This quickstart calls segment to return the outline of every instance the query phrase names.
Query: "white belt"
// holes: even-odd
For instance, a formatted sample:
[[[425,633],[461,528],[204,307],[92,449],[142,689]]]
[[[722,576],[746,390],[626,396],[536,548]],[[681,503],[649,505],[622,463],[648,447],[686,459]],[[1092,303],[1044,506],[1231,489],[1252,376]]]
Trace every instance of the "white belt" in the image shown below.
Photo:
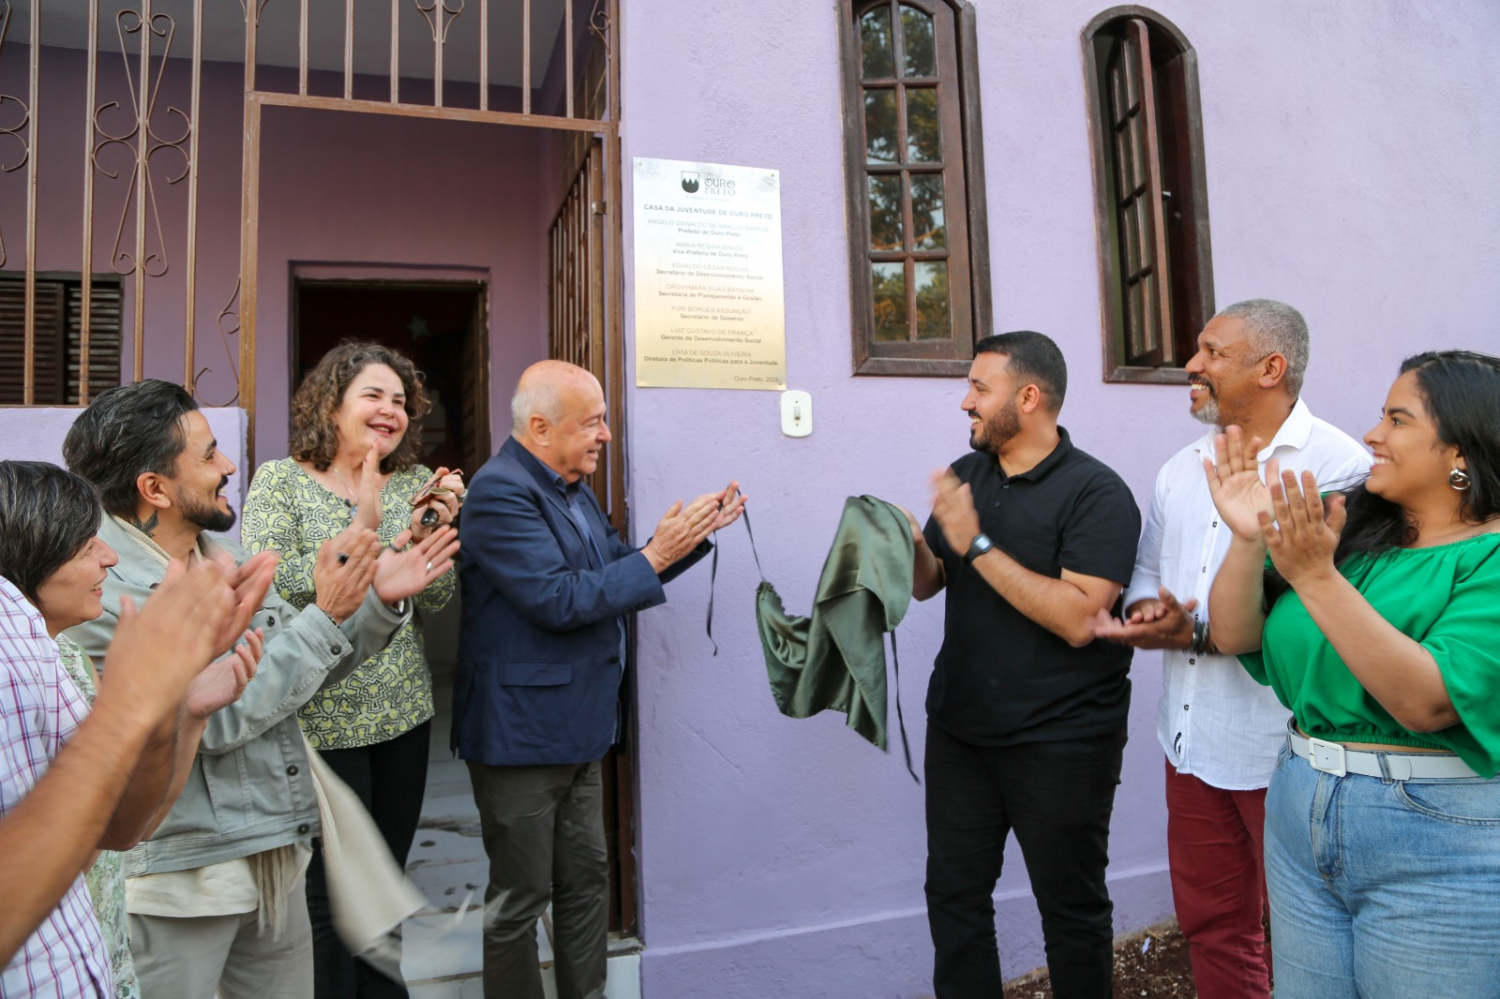
[[[1303,735],[1289,726],[1288,742],[1292,752],[1306,760],[1316,770],[1339,777],[1354,774],[1390,780],[1471,778],[1481,776],[1456,756],[1448,753],[1408,753],[1348,749],[1342,744]]]

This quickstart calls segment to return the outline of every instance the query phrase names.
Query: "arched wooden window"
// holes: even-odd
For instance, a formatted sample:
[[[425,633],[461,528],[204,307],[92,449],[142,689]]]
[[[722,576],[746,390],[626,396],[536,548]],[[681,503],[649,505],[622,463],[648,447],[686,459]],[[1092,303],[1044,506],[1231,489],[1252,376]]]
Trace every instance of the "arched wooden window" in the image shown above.
[[[1185,382],[1182,366],[1194,354],[1196,337],[1214,311],[1208,211],[1196,54],[1181,31],[1160,15],[1137,5],[1106,10],[1087,25],[1082,35],[1094,170],[1106,381]]]
[[[973,8],[946,0],[841,0],[841,22],[855,371],[872,374],[960,374],[966,371],[975,340],[989,330],[990,311]]]

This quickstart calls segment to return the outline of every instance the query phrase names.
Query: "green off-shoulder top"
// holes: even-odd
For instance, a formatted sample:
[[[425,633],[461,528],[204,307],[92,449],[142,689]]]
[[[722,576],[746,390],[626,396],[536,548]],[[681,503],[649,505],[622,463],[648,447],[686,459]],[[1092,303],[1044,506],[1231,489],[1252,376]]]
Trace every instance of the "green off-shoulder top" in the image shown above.
[[[1405,729],[1363,688],[1316,626],[1295,590],[1280,596],[1266,619],[1261,652],[1238,657],[1256,681],[1271,687],[1305,733],[1325,739],[1418,747],[1454,752],[1476,771],[1489,778],[1500,772],[1500,533],[1489,533],[1451,544],[1425,548],[1392,550],[1377,557],[1355,556],[1339,569],[1384,619],[1426,648],[1437,664],[1460,722],[1439,732],[1413,733]]]

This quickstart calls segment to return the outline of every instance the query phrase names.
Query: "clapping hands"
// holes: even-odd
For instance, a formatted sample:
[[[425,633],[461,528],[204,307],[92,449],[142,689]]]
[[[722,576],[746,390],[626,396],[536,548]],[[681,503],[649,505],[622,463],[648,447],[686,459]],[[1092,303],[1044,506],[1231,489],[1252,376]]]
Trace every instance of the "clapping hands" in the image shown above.
[[[1121,619],[1114,619],[1107,609],[1099,610],[1092,621],[1094,636],[1144,649],[1188,649],[1192,641],[1194,628],[1193,611],[1199,606],[1196,597],[1181,603],[1165,586],[1159,589],[1159,599],[1138,601],[1134,611]]]
[[[966,483],[962,483],[952,469],[948,468],[934,473],[931,477],[934,493],[932,501],[934,518],[939,526],[950,549],[961,554],[966,552],[977,536],[981,533],[979,517],[973,499],[971,487]],[[913,517],[912,522],[915,529],[915,521]]]
[[[742,515],[747,497],[739,491],[738,481],[732,481],[724,490],[701,495],[685,506],[681,500],[675,502],[659,522],[651,539],[641,551],[658,574],[697,548],[711,533],[736,521]]]
[[[180,708],[185,694],[194,700],[188,705],[210,712],[236,699],[249,681],[259,657],[258,639],[248,635],[244,652],[237,650],[227,668],[230,683],[222,683],[223,677],[201,680],[212,656],[240,636],[263,601],[276,565],[275,555],[248,561],[244,566],[225,565],[213,560],[193,558],[188,565],[174,560],[150,598],[139,610],[129,597],[123,598],[118,623],[101,672],[100,696],[115,702],[127,698],[139,717],[159,719]],[[194,697],[213,686],[217,694]]]
[[[389,548],[381,552],[376,562],[373,584],[377,594],[384,603],[393,604],[415,595],[453,568],[460,545],[456,528],[445,524],[425,538],[406,548],[411,539],[410,530],[398,535]]]
[[[1343,493],[1332,494],[1325,504],[1312,471],[1303,471],[1299,488],[1297,475],[1288,471],[1281,473],[1280,480],[1272,479],[1269,490],[1275,519],[1273,524],[1270,514],[1262,512],[1260,522],[1268,552],[1279,574],[1296,589],[1315,578],[1335,571],[1334,555],[1347,515]],[[1268,466],[1268,480],[1273,471]]]
[[[1216,508],[1238,541],[1263,544],[1278,572],[1294,587],[1312,577],[1334,570],[1333,556],[1346,519],[1344,495],[1334,493],[1325,504],[1312,471],[1302,471],[1300,478],[1290,470],[1283,472],[1275,458],[1267,462],[1264,483],[1256,469],[1260,438],[1243,441],[1240,427],[1232,426],[1215,440],[1217,463],[1204,462],[1208,483]]]
[[[192,681],[187,690],[186,705],[189,716],[202,719],[238,700],[255,675],[264,652],[264,634],[262,629],[244,632],[243,640],[228,654],[212,662]]]
[[[1213,501],[1222,518],[1236,538],[1245,541],[1259,541],[1261,537],[1260,516],[1271,512],[1270,494],[1259,473],[1258,454],[1262,444],[1259,436],[1244,440],[1241,428],[1232,424],[1225,432],[1215,436],[1215,461],[1204,458],[1204,467]],[[1274,479],[1280,466],[1274,458],[1267,464],[1267,480]]]

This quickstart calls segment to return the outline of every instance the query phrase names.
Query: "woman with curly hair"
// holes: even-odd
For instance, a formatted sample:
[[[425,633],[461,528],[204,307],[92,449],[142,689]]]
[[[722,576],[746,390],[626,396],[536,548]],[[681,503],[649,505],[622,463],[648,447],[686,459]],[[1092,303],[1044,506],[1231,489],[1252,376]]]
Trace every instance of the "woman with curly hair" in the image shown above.
[[[1368,480],[1349,494],[1323,498],[1311,472],[1299,478],[1268,461],[1264,483],[1256,471],[1257,440],[1221,435],[1207,481],[1234,540],[1209,596],[1215,643],[1273,689],[1293,719],[1267,793],[1264,852],[1270,902],[1276,996],[1288,999],[1402,999],[1413,996],[1495,997],[1500,977],[1500,652],[1496,629],[1500,597],[1500,359],[1469,351],[1433,351],[1409,357],[1387,395],[1379,422],[1364,438],[1375,456]]]
[[[266,462],[257,471],[245,503],[242,537],[248,551],[275,550],[283,556],[273,584],[285,599],[301,609],[315,600],[312,571],[321,544],[352,525],[376,530],[383,542],[400,546],[423,537],[456,517],[464,490],[460,471],[438,468],[435,476],[420,463],[419,421],[429,408],[421,377],[407,357],[378,343],[346,341],[324,356],[302,382],[291,404],[290,457]],[[446,573],[415,598],[416,613],[388,646],[348,677],[319,691],[300,711],[300,723],[311,745],[364,802],[398,864],[404,867],[416,829],[425,787],[433,702],[431,675],[425,656],[420,619],[445,607],[456,589],[455,573]],[[405,989],[351,956],[333,929],[321,856],[316,854],[308,871],[308,906],[313,925],[316,995],[320,999],[407,995]]]

